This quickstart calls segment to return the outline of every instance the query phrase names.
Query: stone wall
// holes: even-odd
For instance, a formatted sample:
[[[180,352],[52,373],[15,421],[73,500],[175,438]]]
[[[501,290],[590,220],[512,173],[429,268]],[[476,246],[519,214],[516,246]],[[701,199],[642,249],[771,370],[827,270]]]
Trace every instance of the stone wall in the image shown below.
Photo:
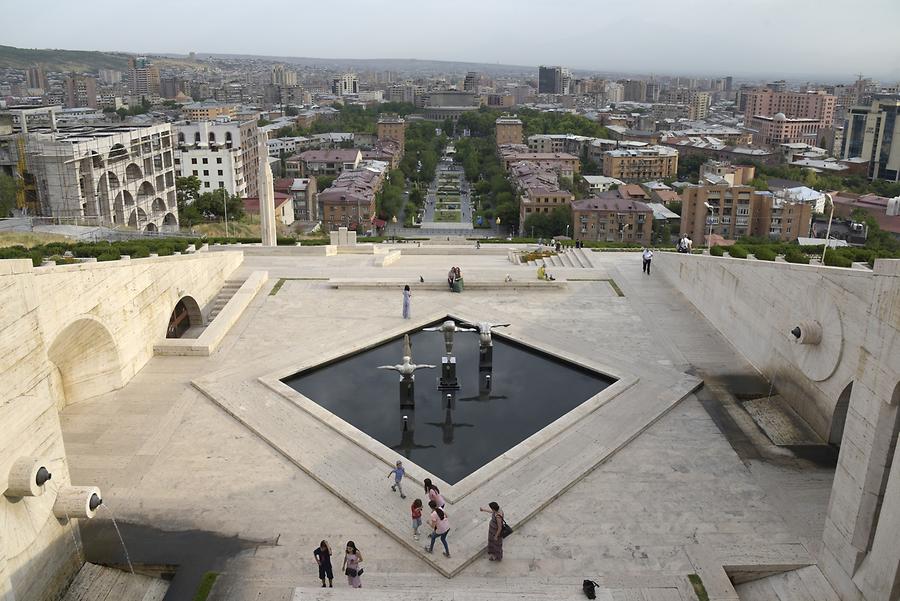
[[[692,302],[704,315],[759,371],[773,382],[776,389],[824,440],[828,440],[838,399],[845,388],[853,380],[865,331],[866,317],[874,290],[874,276],[870,271],[671,253],[658,253],[654,259],[660,273]],[[799,323],[810,320],[821,322],[823,329],[823,344],[815,347],[798,344],[791,331]]]
[[[241,252],[221,252],[135,260],[33,268],[30,260],[0,260],[0,449],[0,490],[8,490],[11,464],[20,457],[39,457],[53,475],[39,497],[0,497],[0,601],[54,599],[81,564],[74,546],[78,534],[72,523],[53,517],[52,508],[59,488],[70,483],[58,412],[64,405],[114,390],[128,382],[152,356],[154,343],[165,337],[169,318],[177,301],[190,295],[202,306],[213,299],[226,279],[242,262]]]
[[[657,270],[682,292],[742,354],[757,366],[822,436],[836,433],[831,422],[840,427],[840,451],[829,501],[819,565],[843,601],[897,601],[900,597],[900,545],[896,544],[900,525],[900,287],[900,260],[876,260],[873,272],[856,270],[664,253],[656,256]],[[814,331],[812,344],[801,344],[789,331],[798,324],[802,340]],[[840,394],[852,382],[850,394]],[[835,411],[839,396],[844,406]]]

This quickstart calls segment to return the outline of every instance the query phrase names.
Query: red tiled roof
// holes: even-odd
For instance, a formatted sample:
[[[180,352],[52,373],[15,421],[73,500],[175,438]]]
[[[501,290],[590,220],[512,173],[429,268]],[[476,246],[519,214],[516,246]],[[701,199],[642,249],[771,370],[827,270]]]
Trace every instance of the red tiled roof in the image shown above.
[[[242,199],[245,211],[252,214],[259,214],[260,210],[259,205],[259,197],[251,197]],[[276,210],[290,200],[290,196],[277,191],[274,193],[275,205]]]

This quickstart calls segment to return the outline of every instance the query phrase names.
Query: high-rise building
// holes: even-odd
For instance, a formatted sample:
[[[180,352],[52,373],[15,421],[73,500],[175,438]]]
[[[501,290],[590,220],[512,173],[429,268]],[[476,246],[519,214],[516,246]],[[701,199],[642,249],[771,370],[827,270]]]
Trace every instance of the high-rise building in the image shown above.
[[[624,87],[624,101],[629,102],[646,102],[647,82],[640,80],[627,80],[622,82]]]
[[[98,103],[96,81],[93,77],[87,77],[77,76],[73,73],[68,76],[64,79],[64,84],[66,99],[65,104],[66,108],[78,108],[82,107],[93,108],[98,108]]]
[[[463,91],[477,91],[477,87],[478,73],[469,71],[465,77],[463,87]]]
[[[359,88],[358,78],[356,74],[348,73],[339,77],[335,77],[332,81],[332,93],[339,96],[352,95],[358,94]]]
[[[539,66],[538,83],[538,94],[562,94],[563,78],[563,68],[559,66]]]
[[[727,92],[731,92],[733,88],[733,77],[731,76],[726,76],[724,79],[724,91]]]
[[[101,83],[108,85],[114,85],[122,83],[122,72],[114,69],[99,69],[99,79]]]
[[[286,69],[284,65],[279,64],[274,66],[271,71],[270,79],[272,84],[278,86],[297,86],[297,75],[294,71]]]
[[[185,91],[185,83],[181,78],[172,76],[174,77],[166,77],[160,79],[160,96],[169,99],[174,99],[181,93]]]
[[[46,77],[41,66],[33,66],[28,69],[26,73],[27,88],[47,90],[49,87]]]
[[[160,75],[158,67],[154,65],[145,57],[129,58],[128,80],[129,88],[132,94],[139,95],[143,95],[158,96],[160,91]]]
[[[689,106],[689,118],[692,120],[698,120],[705,119],[709,114],[709,110],[711,102],[710,94],[706,92],[695,92],[691,98]]]
[[[894,98],[876,100],[869,106],[857,106],[849,109],[844,135],[843,159],[860,158],[868,160],[868,176],[873,179],[878,178],[896,182],[900,180],[900,100]]]

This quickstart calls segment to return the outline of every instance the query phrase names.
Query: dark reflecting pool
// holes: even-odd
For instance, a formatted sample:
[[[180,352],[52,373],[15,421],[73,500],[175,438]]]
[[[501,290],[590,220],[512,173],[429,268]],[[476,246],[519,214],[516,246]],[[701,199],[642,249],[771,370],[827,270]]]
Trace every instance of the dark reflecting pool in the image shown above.
[[[444,344],[441,332],[410,332],[413,363],[438,365],[435,369],[418,370],[415,376],[415,410],[400,409],[400,376],[396,371],[378,370],[377,366],[399,364],[403,353],[403,338],[397,338],[356,354],[285,378],[284,383],[385,445],[405,456],[432,474],[454,484],[609,386],[614,379],[535,350],[495,334],[493,338],[493,358],[489,391],[484,385],[486,372],[479,373],[479,336],[475,333],[456,333],[452,352],[457,359],[457,375],[460,387],[450,409],[444,409],[446,392],[437,390]],[[414,474],[421,479],[429,474]],[[403,416],[409,418],[405,429]]]

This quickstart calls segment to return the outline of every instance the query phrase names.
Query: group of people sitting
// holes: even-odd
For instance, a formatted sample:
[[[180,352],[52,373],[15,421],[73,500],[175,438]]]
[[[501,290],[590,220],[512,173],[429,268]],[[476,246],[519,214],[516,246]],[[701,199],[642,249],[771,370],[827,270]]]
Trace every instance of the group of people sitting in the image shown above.
[[[459,267],[452,267],[448,273],[447,279],[449,288],[452,292],[454,289],[454,284],[462,280],[461,271]]]
[[[676,245],[676,250],[681,253],[692,253],[692,240],[686,235],[688,234],[683,234],[679,240]]]

